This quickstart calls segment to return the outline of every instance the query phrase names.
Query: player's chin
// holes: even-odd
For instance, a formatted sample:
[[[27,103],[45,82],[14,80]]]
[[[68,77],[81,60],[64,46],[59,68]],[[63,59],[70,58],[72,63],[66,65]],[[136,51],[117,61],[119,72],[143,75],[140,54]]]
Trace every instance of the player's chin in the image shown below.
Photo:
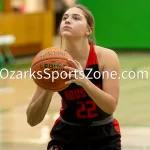
[[[66,38],[68,37],[70,37],[68,38],[73,37],[73,33],[68,31],[65,31],[61,33],[62,36]]]

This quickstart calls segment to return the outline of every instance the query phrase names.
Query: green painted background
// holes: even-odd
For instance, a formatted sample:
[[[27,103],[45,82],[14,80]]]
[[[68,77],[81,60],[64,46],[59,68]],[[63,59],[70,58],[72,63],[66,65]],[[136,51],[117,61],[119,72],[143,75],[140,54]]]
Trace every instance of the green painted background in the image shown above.
[[[0,12],[4,11],[3,10],[3,0],[0,0]]]
[[[118,49],[127,49],[132,50],[130,49],[142,50],[147,49],[145,50],[150,50],[150,0],[78,0],[78,2],[76,3],[82,4],[88,7],[94,15],[96,24],[95,29],[96,43],[109,48]]]

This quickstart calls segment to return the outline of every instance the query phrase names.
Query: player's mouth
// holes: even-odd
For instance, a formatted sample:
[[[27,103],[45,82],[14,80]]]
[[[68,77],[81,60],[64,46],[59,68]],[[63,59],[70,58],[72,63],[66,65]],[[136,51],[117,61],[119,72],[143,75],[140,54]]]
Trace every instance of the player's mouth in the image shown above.
[[[68,26],[64,26],[63,29],[70,29],[72,28]]]

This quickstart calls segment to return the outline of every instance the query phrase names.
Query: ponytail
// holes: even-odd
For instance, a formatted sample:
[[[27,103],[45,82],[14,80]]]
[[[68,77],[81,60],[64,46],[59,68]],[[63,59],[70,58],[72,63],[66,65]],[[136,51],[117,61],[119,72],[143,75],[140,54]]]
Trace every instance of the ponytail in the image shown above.
[[[95,45],[96,44],[95,41],[89,38],[88,41],[90,45]]]
[[[89,44],[91,45],[91,44],[95,45],[96,44],[96,40],[94,34],[92,32],[92,35],[89,35],[88,40]]]

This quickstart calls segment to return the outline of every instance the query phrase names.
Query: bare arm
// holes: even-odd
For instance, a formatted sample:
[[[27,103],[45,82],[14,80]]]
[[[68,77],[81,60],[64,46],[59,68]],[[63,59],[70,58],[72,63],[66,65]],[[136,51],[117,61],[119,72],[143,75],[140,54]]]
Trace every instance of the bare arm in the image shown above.
[[[38,85],[35,93],[28,107],[26,112],[27,116],[27,122],[32,126],[34,126],[38,124],[43,120],[46,113],[50,104],[52,97],[54,93],[53,92],[49,92],[42,89],[41,89]]]
[[[103,90],[102,90],[97,87],[91,82],[88,80],[85,82],[84,87],[84,88],[89,95],[101,109],[109,114],[112,114],[115,110],[117,106],[119,97],[119,60],[117,56],[114,52],[110,50],[103,54],[106,54],[101,57],[101,59],[104,58],[103,75]],[[107,76],[110,75],[109,77]],[[99,68],[100,70],[100,67]]]

